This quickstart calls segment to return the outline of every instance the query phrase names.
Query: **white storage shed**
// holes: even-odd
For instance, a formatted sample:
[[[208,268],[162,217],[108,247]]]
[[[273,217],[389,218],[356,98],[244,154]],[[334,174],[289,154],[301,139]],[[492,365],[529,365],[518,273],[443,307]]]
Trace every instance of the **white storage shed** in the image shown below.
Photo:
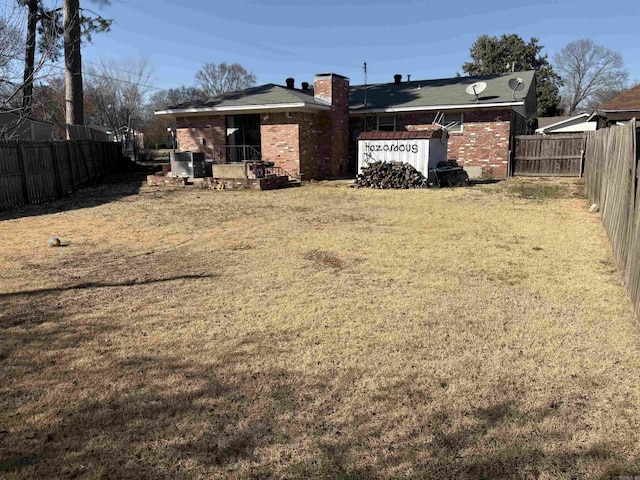
[[[433,129],[398,132],[372,131],[361,133],[358,137],[358,173],[365,167],[372,163],[380,161],[396,161],[408,163],[427,177],[429,170],[436,168],[437,164],[447,160],[447,153],[448,135],[445,129],[438,127]]]

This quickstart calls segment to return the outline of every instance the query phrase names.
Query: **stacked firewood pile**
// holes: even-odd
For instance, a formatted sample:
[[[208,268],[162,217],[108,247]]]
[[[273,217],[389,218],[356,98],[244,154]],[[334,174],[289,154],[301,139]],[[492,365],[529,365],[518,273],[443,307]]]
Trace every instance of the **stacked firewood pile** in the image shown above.
[[[368,167],[362,168],[362,172],[357,176],[355,184],[358,188],[364,187],[380,189],[398,189],[421,188],[427,188],[427,178],[419,171],[407,163],[393,161],[391,162],[372,162]]]

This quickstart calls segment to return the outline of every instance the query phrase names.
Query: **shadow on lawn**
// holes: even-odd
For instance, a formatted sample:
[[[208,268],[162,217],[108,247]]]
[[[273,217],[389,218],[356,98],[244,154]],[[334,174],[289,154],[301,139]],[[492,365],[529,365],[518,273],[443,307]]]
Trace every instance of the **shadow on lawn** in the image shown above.
[[[136,171],[129,171],[109,174],[100,179],[84,185],[77,191],[66,197],[40,204],[19,206],[5,211],[0,211],[0,221],[26,217],[44,215],[73,210],[94,207],[115,201],[125,197],[137,194],[146,178],[146,175],[153,173],[153,170],[140,166]]]
[[[125,287],[137,285],[142,285],[162,283],[180,280],[196,280],[216,277],[212,274],[193,274],[191,275],[184,275],[162,278],[146,280],[134,279],[125,280],[117,282],[86,282],[79,284],[47,288],[5,293],[0,293],[0,299],[41,294],[47,294],[72,290],[91,289],[97,289],[117,287]],[[2,318],[0,317],[0,325]]]
[[[391,414],[386,422],[376,422],[366,408],[375,403],[384,412],[393,412],[401,402],[432,402],[430,392],[419,391],[409,382],[377,393],[375,398],[359,398],[335,376],[304,375],[282,362],[280,367],[262,368],[264,356],[287,359],[287,339],[280,345],[269,332],[250,332],[211,358],[192,359],[174,354],[170,349],[156,349],[151,341],[140,341],[140,352],[125,356],[123,351],[105,349],[100,364],[47,371],[48,366],[28,361],[38,353],[53,356],[62,347],[77,348],[103,334],[119,335],[119,326],[104,319],[82,329],[67,324],[43,333],[8,329],[3,318],[2,342],[19,346],[0,359],[5,382],[0,398],[5,418],[15,418],[38,409],[42,396],[67,384],[69,401],[60,402],[45,424],[33,428],[18,420],[0,434],[0,470],[17,478],[164,478],[181,479],[218,477],[231,478],[319,478],[364,479],[394,477],[480,479],[538,478],[543,472],[554,477],[575,478],[591,465],[611,465],[609,476],[634,473],[623,469],[626,464],[605,446],[579,451],[568,448],[573,432],[559,430],[549,434],[531,427],[569,413],[553,403],[543,410],[525,410],[524,403],[502,391],[502,400],[476,399],[479,406],[452,417],[452,411],[438,409],[425,418],[410,418],[411,431],[399,432]],[[51,292],[35,296],[32,324],[42,315],[54,322],[62,319]],[[15,370],[42,369],[39,381],[31,388],[9,373]],[[349,418],[339,411],[349,403],[362,406],[357,416]],[[491,446],[488,453],[472,453],[480,445]],[[506,439],[500,435],[511,428],[517,433]],[[184,338],[195,350],[198,341]]]

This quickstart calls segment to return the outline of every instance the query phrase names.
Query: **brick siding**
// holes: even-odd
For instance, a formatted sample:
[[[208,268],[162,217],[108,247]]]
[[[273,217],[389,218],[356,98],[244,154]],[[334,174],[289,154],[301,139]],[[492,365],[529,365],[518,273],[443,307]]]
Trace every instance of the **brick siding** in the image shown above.
[[[221,160],[225,158],[224,148],[215,148],[226,146],[226,124],[224,115],[212,115],[210,116],[177,117],[176,121],[177,125],[176,136],[180,151],[186,151],[203,152],[209,158],[217,158]],[[202,143],[202,138],[204,141],[204,146]]]
[[[262,158],[266,161],[270,161],[289,172],[291,174],[296,176],[300,174],[300,127],[299,123],[303,114],[287,114],[283,112],[277,113],[262,114],[260,127]]]
[[[460,133],[450,132],[448,143],[448,159],[457,160],[461,166],[478,166],[482,168],[482,177],[487,178],[507,178],[512,119],[517,115],[511,110],[500,109],[479,111],[463,112],[463,127]],[[403,116],[404,124],[407,130],[419,130],[431,125],[435,117],[435,113],[411,113]]]

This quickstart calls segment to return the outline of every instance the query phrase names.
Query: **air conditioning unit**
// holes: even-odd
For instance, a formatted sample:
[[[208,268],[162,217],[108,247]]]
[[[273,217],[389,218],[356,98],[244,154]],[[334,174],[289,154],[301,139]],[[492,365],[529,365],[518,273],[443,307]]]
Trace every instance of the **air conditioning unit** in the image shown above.
[[[175,177],[194,178],[202,178],[206,176],[205,157],[204,153],[200,152],[170,152],[171,176]]]

